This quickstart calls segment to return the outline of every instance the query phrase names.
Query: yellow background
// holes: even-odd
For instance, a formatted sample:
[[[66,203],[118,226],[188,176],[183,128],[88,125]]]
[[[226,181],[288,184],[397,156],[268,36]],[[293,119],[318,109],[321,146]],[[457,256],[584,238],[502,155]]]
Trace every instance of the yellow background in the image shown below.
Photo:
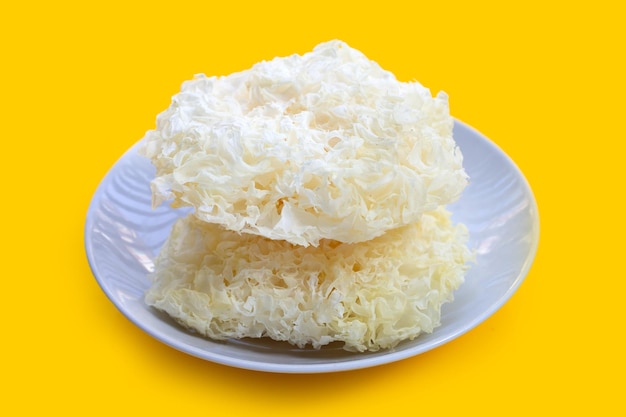
[[[376,413],[447,415],[496,415],[545,413],[615,415],[624,412],[625,343],[624,168],[624,13],[607,2],[384,2],[342,1],[284,2],[127,2],[24,2],[0,6],[1,107],[2,255],[1,284],[2,344],[1,408],[11,415],[87,415],[266,415],[372,415]],[[244,69],[263,59],[309,51],[317,43],[335,38],[344,40],[406,81],[416,79],[434,91],[444,90],[450,95],[452,114],[486,134],[516,161],[536,193],[541,221],[541,238],[535,263],[521,288],[503,308],[474,330],[448,344],[419,356],[376,368],[332,374],[306,375],[271,374],[235,369],[197,359],[167,347],[135,327],[108,301],[90,272],[83,246],[83,228],[88,204],[101,179],[120,155],[154,126],[156,115],[167,107],[183,81],[198,73],[221,75]]]

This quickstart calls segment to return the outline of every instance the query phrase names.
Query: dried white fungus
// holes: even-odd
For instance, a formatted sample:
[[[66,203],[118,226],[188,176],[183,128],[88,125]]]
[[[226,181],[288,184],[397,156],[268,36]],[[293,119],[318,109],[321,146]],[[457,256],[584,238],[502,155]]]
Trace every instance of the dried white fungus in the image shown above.
[[[441,304],[452,299],[454,290],[462,283],[470,254],[465,244],[468,236],[465,226],[452,224],[447,211],[441,208],[424,214],[420,222],[392,230],[370,241],[352,244],[323,239],[318,247],[294,245],[282,240],[273,240],[249,234],[239,234],[199,220],[191,215],[178,221],[156,261],[153,284],[146,296],[147,303],[165,312],[185,326],[213,339],[268,337],[302,347],[309,345],[318,348],[334,341],[343,342],[344,349],[352,351],[374,351],[395,346],[402,340],[412,339],[424,332],[429,333],[439,324]]]
[[[213,339],[268,337],[298,346],[319,348],[333,342],[343,343],[345,350],[362,352],[390,348],[432,330],[440,324],[441,308],[463,281],[471,255],[467,247],[468,233],[464,225],[452,223],[445,205],[456,200],[468,183],[461,154],[452,137],[453,122],[444,92],[432,97],[428,89],[416,82],[405,83],[341,41],[320,44],[311,52],[262,62],[245,71],[222,77],[198,76],[183,84],[181,92],[174,96],[170,107],[158,116],[156,129],[147,132],[141,152],[157,167],[152,186],[154,206],[169,200],[173,207],[191,206],[194,212],[176,222],[155,263],[145,303],[168,314],[183,325]]]
[[[147,132],[143,152],[155,165],[158,174],[152,183],[155,206],[170,198],[175,206],[192,206],[198,219],[221,225],[230,230],[249,233],[302,245],[317,245],[321,238],[351,243],[369,240],[389,230],[418,221],[423,213],[457,200],[467,183],[461,155],[452,137],[453,120],[449,113],[447,97],[443,92],[433,98],[428,90],[417,82],[403,83],[358,51],[339,41],[319,44],[312,52],[259,63],[248,70],[221,77],[198,76],[183,84],[181,92],[174,96],[170,107],[157,117],[157,129]]]

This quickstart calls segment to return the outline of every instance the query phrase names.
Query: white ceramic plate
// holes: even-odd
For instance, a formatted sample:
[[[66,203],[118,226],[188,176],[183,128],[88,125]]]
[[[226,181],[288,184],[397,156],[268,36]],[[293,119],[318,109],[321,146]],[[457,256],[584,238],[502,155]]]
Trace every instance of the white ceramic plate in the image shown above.
[[[442,312],[442,325],[433,332],[403,343],[393,349],[370,353],[349,353],[334,345],[320,350],[295,348],[285,343],[262,339],[218,341],[208,340],[185,330],[163,314],[147,307],[143,301],[143,294],[150,284],[146,274],[153,269],[153,260],[165,240],[174,221],[190,211],[163,206],[152,210],[149,183],[155,172],[149,161],[137,155],[137,144],[124,154],[102,181],[91,202],[87,216],[85,232],[86,251],[93,273],[105,293],[123,314],[141,328],[159,340],[186,353],[211,361],[237,367],[271,372],[308,373],[340,371],[380,365],[416,355],[446,343],[468,331],[486,319],[505,303],[518,288],[531,266],[538,245],[539,223],[535,199],[524,177],[507,155],[485,137],[465,124],[456,121],[455,138],[464,155],[464,164],[471,181],[460,200],[449,207],[455,221],[466,224],[470,232],[470,245],[476,252],[477,258],[466,277],[466,281],[455,294],[455,301],[444,305]]]

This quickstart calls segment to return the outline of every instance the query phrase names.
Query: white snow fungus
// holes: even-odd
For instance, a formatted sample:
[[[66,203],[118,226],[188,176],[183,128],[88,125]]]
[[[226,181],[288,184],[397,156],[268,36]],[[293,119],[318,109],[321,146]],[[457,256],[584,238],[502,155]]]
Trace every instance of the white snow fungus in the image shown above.
[[[452,300],[453,292],[462,282],[470,252],[464,244],[468,238],[465,226],[452,224],[447,211],[442,208],[424,214],[420,222],[398,228],[370,241],[352,244],[323,239],[317,247],[294,245],[282,240],[273,240],[249,234],[239,234],[200,220],[190,215],[178,221],[156,261],[153,284],[146,296],[147,303],[165,312],[185,326],[213,339],[268,337],[302,347],[309,345],[317,348],[332,342],[343,342],[344,349],[352,351],[374,351],[395,346],[401,341],[414,338],[423,332],[431,332],[440,322],[440,308],[443,303]]]
[[[249,233],[302,245],[317,245],[321,238],[351,243],[369,240],[389,230],[418,221],[423,213],[456,200],[468,182],[461,155],[452,137],[453,120],[449,113],[447,97],[443,92],[433,98],[428,90],[417,82],[403,83],[359,52],[338,41],[318,45],[313,52],[262,62],[245,71],[222,77],[199,76],[183,84],[182,91],[173,97],[171,106],[158,117],[156,130],[147,132],[143,153],[152,160],[158,172],[152,184],[155,205],[172,199],[174,206],[191,206],[200,220],[221,225],[230,230]]]
[[[453,123],[445,93],[434,96],[418,82],[399,82],[392,74],[341,41],[319,44],[312,52],[259,63],[247,70],[222,77],[198,76],[183,84],[181,92],[174,96],[170,107],[158,116],[156,129],[146,133],[141,151],[156,167],[156,175],[151,184],[154,206],[168,201],[173,207],[192,207],[192,213],[176,222],[155,263],[152,284],[145,297],[147,304],[163,311],[183,325],[211,339],[267,337],[301,347],[320,348],[332,342],[341,343],[346,350],[361,352],[390,348],[432,330],[440,324],[441,308],[463,281],[471,255],[467,247],[468,233],[463,224],[453,224],[445,206],[459,197],[468,182],[460,152],[453,138]]]

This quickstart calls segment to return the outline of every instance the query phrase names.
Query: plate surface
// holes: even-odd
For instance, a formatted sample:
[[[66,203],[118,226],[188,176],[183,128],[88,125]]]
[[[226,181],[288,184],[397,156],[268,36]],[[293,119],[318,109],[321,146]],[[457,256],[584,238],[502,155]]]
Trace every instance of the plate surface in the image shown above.
[[[422,353],[450,341],[468,331],[489,317],[511,297],[526,276],[536,253],[539,235],[539,223],[536,203],[528,183],[513,162],[494,144],[474,129],[458,121],[455,125],[455,138],[464,155],[464,165],[471,181],[459,201],[449,206],[455,221],[464,223],[470,231],[470,248],[476,251],[476,261],[466,275],[466,281],[455,294],[455,300],[442,307],[442,325],[431,334],[424,334],[414,340],[402,343],[393,349],[370,353],[349,353],[334,345],[320,350],[295,348],[285,343],[262,339],[212,341],[186,331],[166,316],[143,304],[143,295],[150,283],[146,275],[153,269],[153,260],[167,237],[174,221],[190,211],[163,206],[152,210],[149,184],[154,175],[154,169],[149,161],[137,154],[138,144],[125,153],[102,180],[90,204],[85,227],[86,252],[93,273],[106,295],[125,316],[155,338],[181,351],[214,362],[241,368],[272,372],[299,373],[331,372],[362,368],[393,362]]]

